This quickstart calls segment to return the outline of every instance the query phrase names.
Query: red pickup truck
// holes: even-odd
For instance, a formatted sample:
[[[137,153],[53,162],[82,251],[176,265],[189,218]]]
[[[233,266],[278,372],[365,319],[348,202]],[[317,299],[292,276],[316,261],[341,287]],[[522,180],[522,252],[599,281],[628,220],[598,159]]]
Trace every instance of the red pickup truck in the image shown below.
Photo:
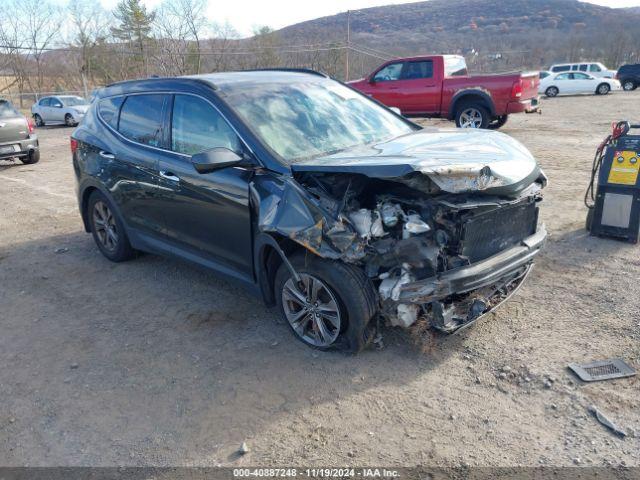
[[[364,79],[348,82],[350,86],[374,98],[385,105],[398,108],[404,116],[439,117],[455,120],[457,127],[468,128],[486,128],[497,129],[506,123],[508,115],[514,113],[539,111],[538,88],[539,80],[537,72],[525,73],[515,73],[469,76],[464,57],[456,55],[437,55],[395,59],[385,63]]]

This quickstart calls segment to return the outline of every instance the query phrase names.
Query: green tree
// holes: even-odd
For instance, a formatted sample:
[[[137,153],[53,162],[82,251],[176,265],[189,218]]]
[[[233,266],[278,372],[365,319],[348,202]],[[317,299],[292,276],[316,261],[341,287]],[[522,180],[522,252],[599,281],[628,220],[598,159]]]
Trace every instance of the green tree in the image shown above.
[[[114,11],[114,15],[119,25],[111,28],[112,34],[115,38],[128,43],[139,52],[139,61],[142,61],[145,75],[148,75],[148,68],[147,57],[145,49],[149,39],[155,17],[155,11],[148,12],[146,8],[141,2],[141,0],[121,0],[117,5]]]

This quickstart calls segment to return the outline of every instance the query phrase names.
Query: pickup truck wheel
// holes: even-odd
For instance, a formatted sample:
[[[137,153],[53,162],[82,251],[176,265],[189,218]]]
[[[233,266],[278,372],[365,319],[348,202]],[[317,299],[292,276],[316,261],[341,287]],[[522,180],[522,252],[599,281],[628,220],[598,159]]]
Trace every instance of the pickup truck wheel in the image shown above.
[[[342,350],[356,353],[362,350],[373,340],[374,330],[369,324],[377,309],[377,296],[370,281],[361,269],[341,262],[323,259],[314,255],[300,253],[291,257],[290,262],[300,278],[300,283],[296,280],[286,265],[282,264],[277,272],[274,284],[278,309],[291,330],[297,338],[310,347],[322,350]]]
[[[625,80],[622,85],[623,86],[623,90],[627,91],[631,91],[635,89],[636,87],[634,81],[630,80]]]
[[[609,93],[611,88],[610,88],[609,84],[605,83],[601,83],[597,88],[596,90],[596,94],[601,95],[605,95]]]
[[[500,128],[506,124],[508,119],[508,115],[504,115],[497,117],[490,122],[487,129],[491,129],[496,130]]]
[[[546,89],[545,94],[548,97],[553,98],[551,97],[556,97],[559,93],[559,91],[557,87],[555,87],[551,86]]]
[[[456,126],[460,128],[477,128],[486,129],[489,124],[489,113],[485,107],[477,104],[463,104],[457,110],[455,118]]]

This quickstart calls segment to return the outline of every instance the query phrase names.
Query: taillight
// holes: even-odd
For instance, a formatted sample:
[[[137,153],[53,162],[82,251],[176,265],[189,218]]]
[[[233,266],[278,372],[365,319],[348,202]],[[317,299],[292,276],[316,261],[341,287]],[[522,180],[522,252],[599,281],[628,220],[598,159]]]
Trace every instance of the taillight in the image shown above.
[[[514,83],[512,88],[511,95],[512,98],[519,98],[522,96],[523,90],[522,79],[520,79]]]
[[[619,74],[617,71],[614,77],[616,80],[619,80]]]
[[[70,138],[70,146],[72,155],[75,154],[76,151],[78,147],[78,142],[76,139],[72,138]]]
[[[35,132],[35,126],[32,119],[31,118],[25,117],[26,122],[27,122],[29,134],[31,134]]]

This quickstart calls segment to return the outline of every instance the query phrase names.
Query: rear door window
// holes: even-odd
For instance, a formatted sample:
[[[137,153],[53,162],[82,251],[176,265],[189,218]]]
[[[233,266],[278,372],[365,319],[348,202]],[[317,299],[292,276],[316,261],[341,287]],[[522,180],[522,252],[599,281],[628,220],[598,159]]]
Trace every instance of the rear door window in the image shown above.
[[[125,137],[138,143],[155,147],[163,147],[163,117],[166,95],[160,94],[143,94],[141,95],[133,95],[127,97],[121,109],[118,125],[118,131]]]
[[[586,64],[582,64],[579,66],[579,70],[583,72],[589,71],[588,70],[588,65]]]
[[[430,60],[426,61],[417,61],[407,62],[402,75],[402,79],[407,80],[417,79],[432,78],[433,76],[433,62]]]
[[[103,99],[99,101],[98,110],[100,117],[110,126],[117,131],[118,125],[119,111],[125,97],[119,96],[121,97],[112,97]]]
[[[241,152],[241,147],[239,139],[234,131],[223,117],[213,106],[203,99],[195,96],[177,94],[174,98],[172,117],[171,149],[176,152],[188,155],[192,155],[218,147],[226,148],[236,152]]]

